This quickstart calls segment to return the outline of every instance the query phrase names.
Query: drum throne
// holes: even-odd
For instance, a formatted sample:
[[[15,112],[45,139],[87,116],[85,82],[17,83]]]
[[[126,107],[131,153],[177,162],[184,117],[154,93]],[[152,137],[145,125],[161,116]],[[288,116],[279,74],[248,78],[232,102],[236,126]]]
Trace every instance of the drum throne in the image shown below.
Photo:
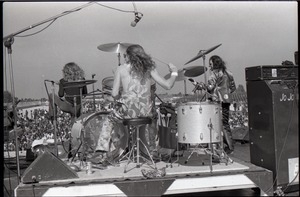
[[[130,148],[129,147],[129,152],[128,161],[124,169],[124,173],[128,172],[127,169],[128,165],[132,162],[135,163],[135,158],[136,160],[136,168],[140,168],[141,165],[140,160],[141,158],[145,161],[151,162],[154,167],[156,170],[156,166],[147,147],[146,146],[140,138],[140,127],[151,123],[152,122],[151,118],[145,117],[140,117],[138,118],[124,119],[122,123],[126,126],[128,126],[131,140],[132,144]],[[140,149],[140,144],[143,145],[147,152],[147,156],[146,157],[142,156]],[[145,158],[149,156],[149,159]],[[152,167],[151,165],[148,166]]]

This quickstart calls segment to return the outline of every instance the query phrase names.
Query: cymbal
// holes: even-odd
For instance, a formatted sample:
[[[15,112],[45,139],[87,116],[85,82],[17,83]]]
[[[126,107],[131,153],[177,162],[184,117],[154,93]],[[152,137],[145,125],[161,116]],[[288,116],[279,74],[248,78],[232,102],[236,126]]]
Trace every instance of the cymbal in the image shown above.
[[[69,88],[80,87],[80,88],[90,84],[96,83],[98,81],[96,80],[78,80],[80,81],[75,81],[67,82],[63,83],[65,84],[65,88]]]
[[[186,78],[184,74],[185,70],[184,69],[180,69],[179,71],[178,69],[178,76],[177,76],[175,81],[181,81],[186,79]],[[165,79],[169,79],[171,77],[171,73],[168,74],[164,76]]]
[[[190,60],[186,63],[183,65],[185,65],[193,61],[198,59],[199,58],[200,58],[205,55],[209,53],[217,48],[223,44],[219,44],[219,45],[213,47],[207,50],[202,51],[201,49],[198,54],[196,55],[198,56],[196,56]]]
[[[208,69],[203,66],[192,66],[184,68],[185,72],[184,71],[184,76],[189,77],[196,77],[202,75],[205,71],[208,71],[206,70]],[[204,72],[204,67],[205,69],[205,70]]]
[[[134,44],[128,43],[123,43],[119,42],[117,43],[111,43],[99,45],[97,48],[102,51],[116,53],[122,53],[126,52],[126,49],[130,46]]]

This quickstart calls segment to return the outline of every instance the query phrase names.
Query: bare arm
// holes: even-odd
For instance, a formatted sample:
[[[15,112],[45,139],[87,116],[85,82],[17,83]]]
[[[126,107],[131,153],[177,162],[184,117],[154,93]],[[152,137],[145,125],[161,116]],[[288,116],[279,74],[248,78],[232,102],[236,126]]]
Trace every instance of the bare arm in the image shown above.
[[[168,79],[165,79],[159,75],[159,74],[156,69],[155,69],[151,71],[151,75],[154,80],[161,86],[165,89],[169,90],[170,89],[173,87],[176,79],[176,76],[174,75],[170,75],[172,76]],[[176,72],[177,74],[178,70],[177,67],[172,64],[169,64],[169,68],[170,72]]]
[[[120,71],[120,67],[118,67],[115,72],[114,75],[114,82],[112,92],[112,97],[116,98],[118,96],[119,92],[120,85],[121,81]]]

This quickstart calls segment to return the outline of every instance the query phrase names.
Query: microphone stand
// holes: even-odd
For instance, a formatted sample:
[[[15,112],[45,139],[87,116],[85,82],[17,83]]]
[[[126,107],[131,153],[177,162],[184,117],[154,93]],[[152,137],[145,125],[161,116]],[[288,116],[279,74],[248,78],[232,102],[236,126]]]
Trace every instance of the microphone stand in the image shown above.
[[[13,73],[12,56],[12,45],[14,41],[14,37],[19,34],[41,25],[50,21],[52,21],[69,14],[96,3],[98,2],[90,2],[86,4],[65,12],[35,24],[29,26],[21,30],[4,37],[3,36],[3,41],[5,46],[8,50],[9,62],[9,67],[11,71],[11,77],[10,75],[11,83],[11,89],[13,100],[13,105],[14,119],[15,123],[14,126],[14,130],[16,145],[16,157],[17,167],[18,185],[20,182],[21,178],[20,171],[19,154],[18,137],[16,132],[17,126],[16,127],[17,121],[16,111],[15,100],[14,81]]]
[[[19,153],[19,147],[17,129],[17,117],[15,99],[15,95],[13,75],[12,56],[12,47],[11,47],[14,41],[14,37],[10,37],[6,39],[4,43],[5,46],[8,50],[8,54],[10,73],[11,88],[12,98],[12,103],[14,119],[14,127],[15,145],[16,158],[17,168],[17,174],[18,178],[17,180],[19,185],[21,177],[20,172]]]

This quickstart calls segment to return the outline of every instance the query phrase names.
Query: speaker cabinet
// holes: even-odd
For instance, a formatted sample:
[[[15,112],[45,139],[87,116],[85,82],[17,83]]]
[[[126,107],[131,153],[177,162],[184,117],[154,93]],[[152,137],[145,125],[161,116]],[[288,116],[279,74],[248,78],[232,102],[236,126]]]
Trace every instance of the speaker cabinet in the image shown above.
[[[31,183],[43,181],[59,180],[70,179],[78,178],[78,177],[77,173],[70,168],[70,167],[48,150],[45,150],[45,152],[37,157],[32,163],[25,171],[21,179],[22,183]]]
[[[265,80],[247,81],[247,91],[249,122],[250,155],[251,163],[263,167],[272,171],[275,185],[273,186],[285,186],[293,180],[297,176],[299,155],[298,148],[299,148],[298,139],[299,128],[298,123],[298,86],[289,85],[298,83],[298,80],[282,80]],[[299,176],[293,183],[293,184],[297,183],[299,187]]]

